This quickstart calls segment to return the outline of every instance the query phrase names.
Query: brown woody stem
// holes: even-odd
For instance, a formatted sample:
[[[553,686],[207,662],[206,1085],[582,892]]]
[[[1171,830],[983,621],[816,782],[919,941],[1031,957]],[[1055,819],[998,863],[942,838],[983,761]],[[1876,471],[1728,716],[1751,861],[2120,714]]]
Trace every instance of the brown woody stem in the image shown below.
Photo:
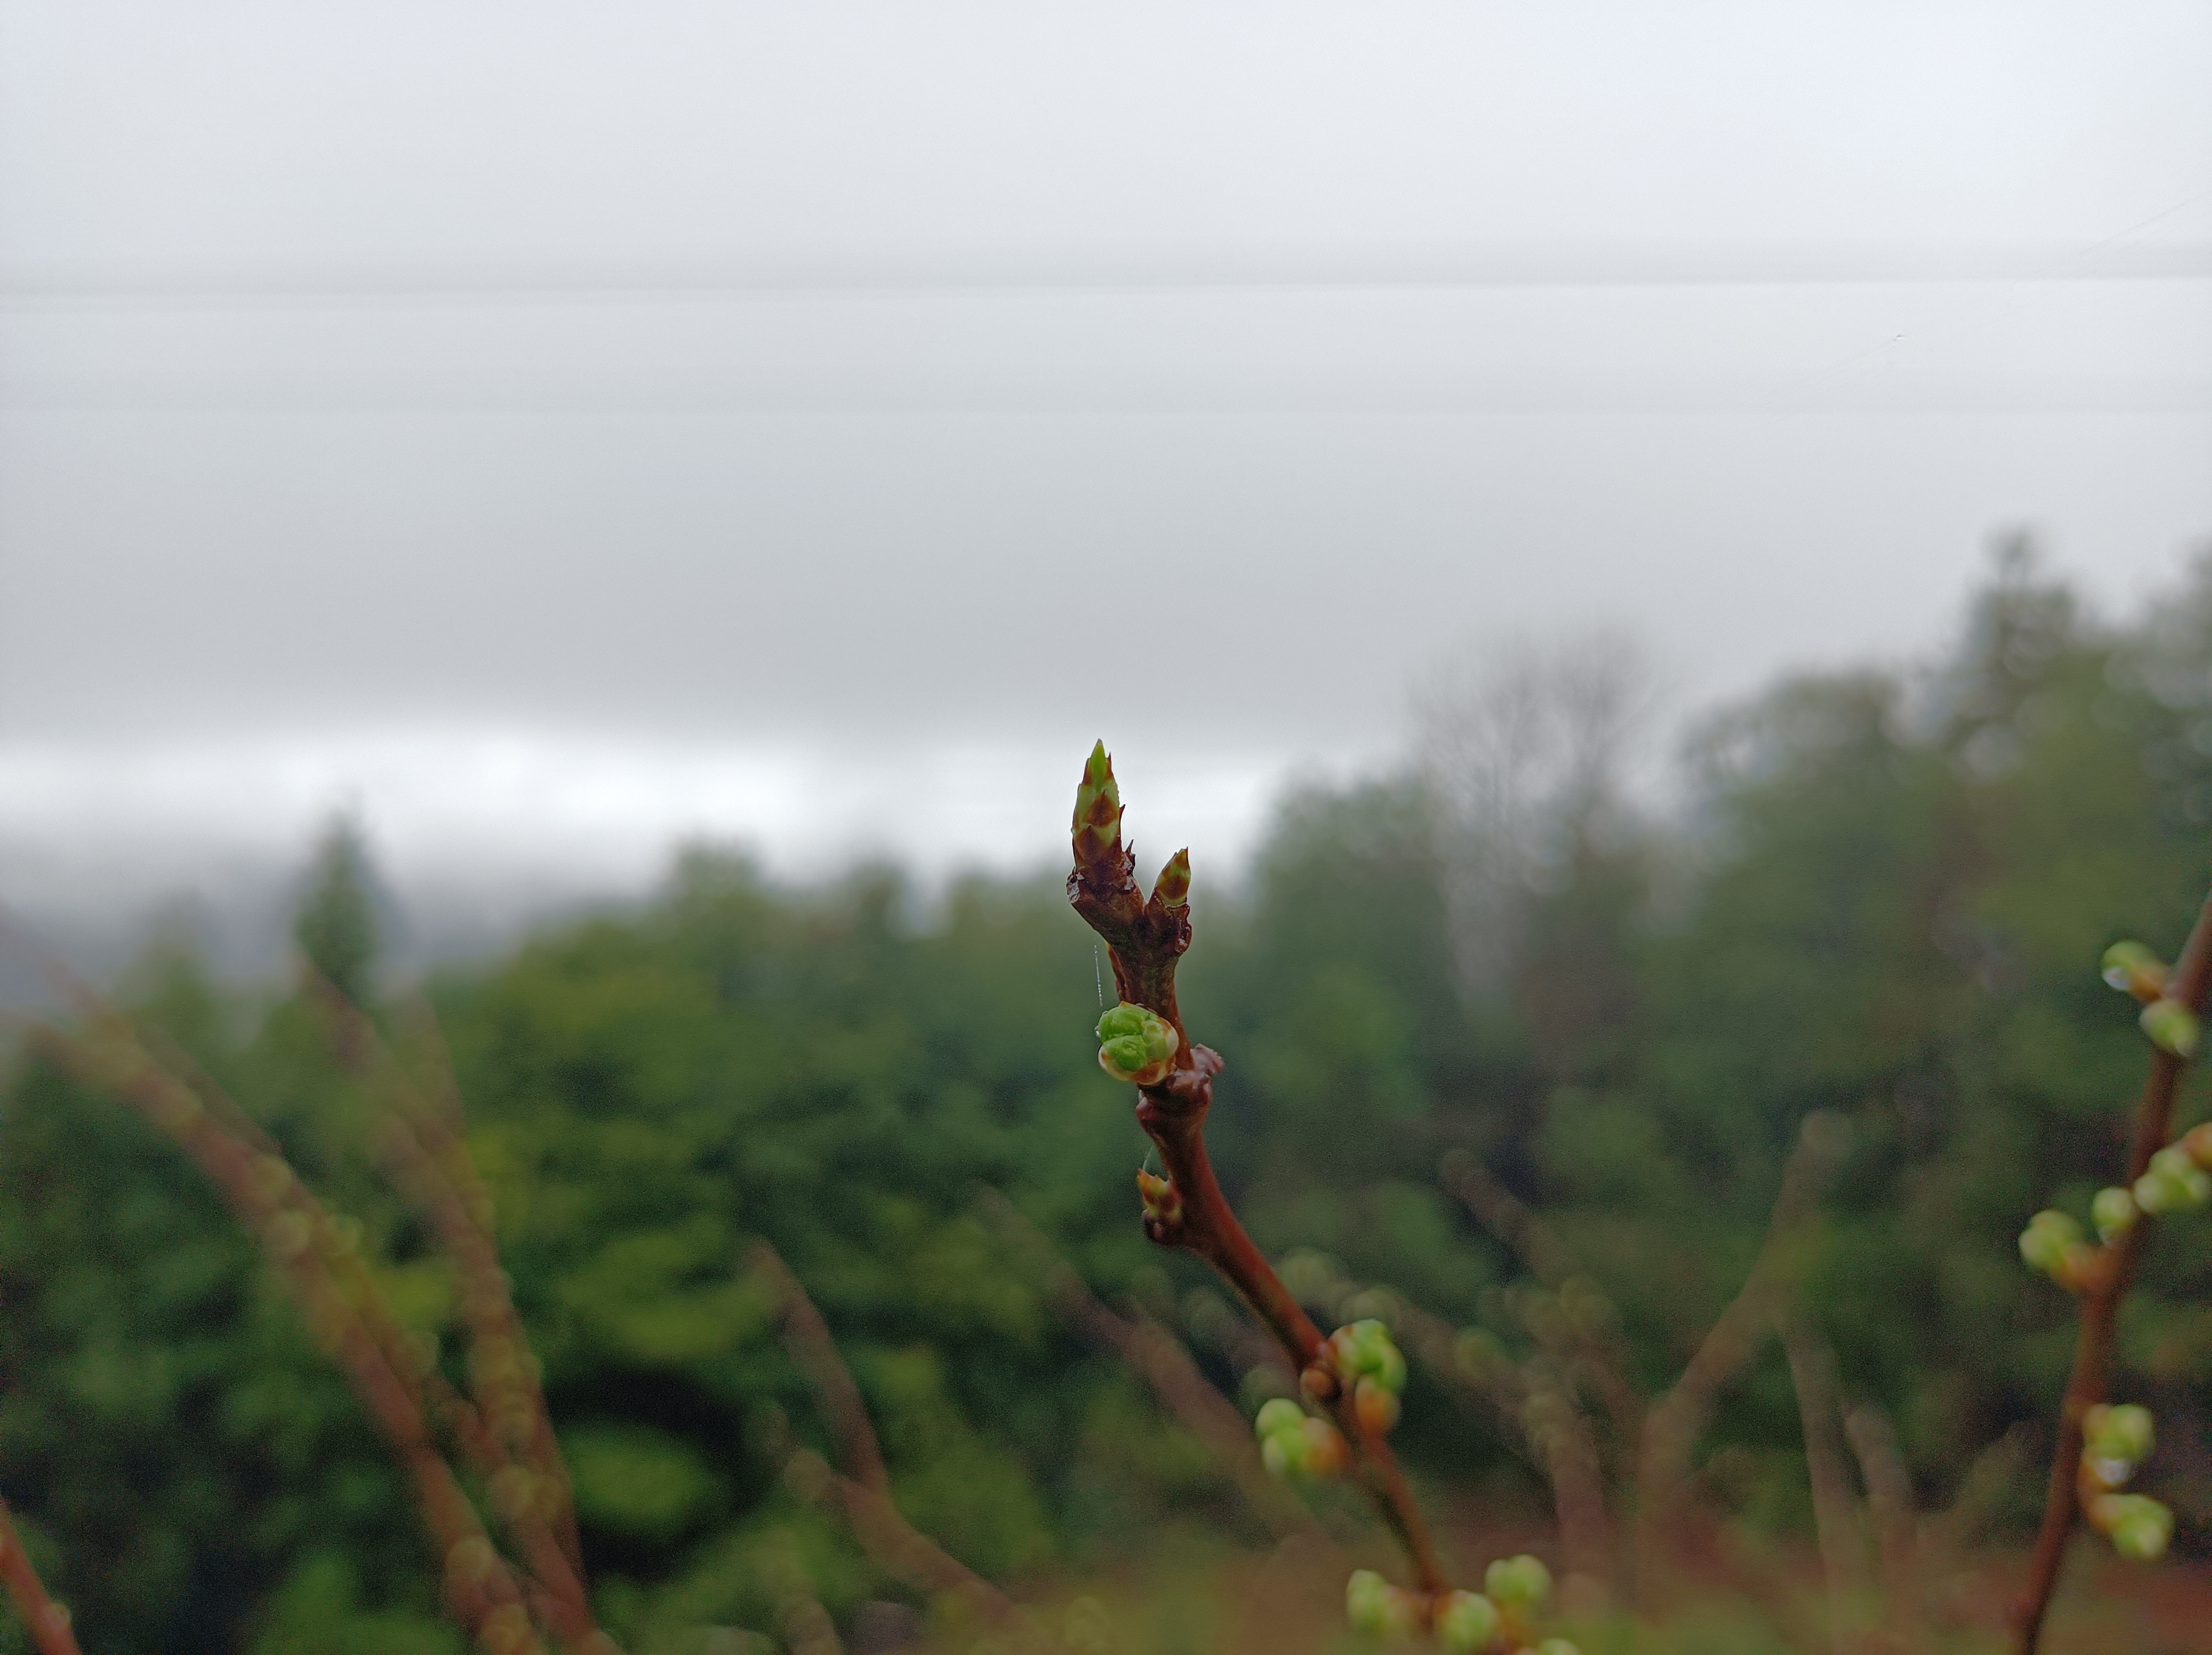
[[[1181,1247],[1206,1260],[1227,1280],[1278,1341],[1297,1372],[1328,1371],[1325,1337],[1244,1231],[1219,1186],[1206,1149],[1202,1129],[1222,1059],[1190,1040],[1181,1017],[1175,987],[1175,967],[1192,940],[1188,909],[1182,901],[1184,877],[1165,878],[1148,899],[1135,882],[1133,860],[1120,840],[1117,820],[1110,840],[1077,831],[1078,862],[1066,884],[1072,906],[1108,945],[1120,1000],[1149,1009],[1173,1026],[1178,1037],[1171,1070],[1159,1083],[1140,1089],[1136,1120],[1158,1147],[1181,1204],[1174,1217],[1147,1216],[1146,1233],[1159,1244]],[[1382,1435],[1362,1430],[1345,1387],[1322,1400],[1355,1451],[1363,1479],[1410,1560],[1419,1591],[1431,1597],[1449,1590],[1449,1580],[1405,1475]]]
[[[2105,1398],[2119,1307],[2131,1283],[2151,1223],[2143,1214],[2108,1250],[2110,1268],[2094,1272],[2085,1284],[2075,1360],[2062,1408],[2044,1515],[2018,1614],[2016,1655],[2034,1655],[2081,1506],[2077,1482],[2087,1413]],[[2170,1138],[2175,1096],[2186,1061],[2162,1049],[2154,1048],[2136,1117],[2126,1177],[2130,1187]],[[2166,986],[2165,995],[2202,1016],[2212,977],[2212,896],[2208,896]]]
[[[40,1655],[80,1655],[67,1609],[50,1597],[21,1544],[5,1501],[0,1501],[0,1581]]]

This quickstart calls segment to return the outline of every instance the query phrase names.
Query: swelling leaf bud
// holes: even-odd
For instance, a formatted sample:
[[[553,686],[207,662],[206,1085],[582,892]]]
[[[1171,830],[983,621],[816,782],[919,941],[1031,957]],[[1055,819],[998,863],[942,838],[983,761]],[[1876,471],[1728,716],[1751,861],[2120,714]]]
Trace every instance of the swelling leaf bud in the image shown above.
[[[2154,1445],[2154,1422],[2148,1410],[2136,1404],[2094,1406],[2084,1417],[2084,1431],[2087,1451],[2099,1459],[2118,1462],[2132,1466],[2148,1457]]]
[[[2103,980],[2111,987],[2146,1002],[2155,999],[2163,993],[2168,969],[2145,945],[2130,940],[2114,943],[2105,953],[2100,969]]]
[[[1350,1463],[1350,1452],[1341,1434],[1333,1424],[1324,1419],[1309,1418],[1303,1427],[1304,1469],[1308,1475],[1316,1478],[1330,1478],[1344,1473]]]
[[[1550,1595],[1552,1582],[1548,1568],[1538,1559],[1527,1554],[1510,1559],[1495,1561],[1489,1565],[1486,1573],[1486,1594],[1502,1607],[1532,1611],[1540,1609]]]
[[[1348,1382],[1364,1378],[1375,1379],[1382,1388],[1395,1394],[1402,1389],[1406,1377],[1406,1365],[1385,1323],[1370,1317],[1340,1327],[1328,1342],[1339,1374]]]
[[[1410,1596],[1371,1570],[1355,1571],[1347,1582],[1346,1598],[1347,1617],[1354,1630],[1372,1637],[1399,1637],[1410,1635],[1418,1627],[1419,1615]]]
[[[2031,1268],[2047,1274],[2055,1274],[2060,1267],[2069,1249],[2081,1245],[2083,1238],[2079,1223],[2064,1212],[2047,1209],[2035,1214],[2020,1238],[2019,1247],[2023,1259]]]
[[[1072,824],[1072,846],[1078,868],[1094,867],[1120,849],[1121,803],[1109,757],[1101,740],[1090,754],[1078,792]]]
[[[1147,1008],[1126,1003],[1118,1004],[1102,1016],[1097,1027],[1101,1044],[1098,1061],[1103,1070],[1117,1080],[1140,1086],[1153,1085],[1165,1078],[1180,1041],[1173,1026]]]
[[[1171,1181],[1141,1168],[1136,1172],[1136,1183],[1146,1214],[1164,1226],[1172,1226],[1180,1223],[1183,1213],[1180,1194]]]
[[[2137,1216],[2137,1208],[2127,1189],[2108,1188],[2100,1191],[2092,1203],[2093,1220],[2100,1239],[2108,1245],[2115,1244],[2132,1228]]]
[[[1188,848],[1177,851],[1163,868],[1155,884],[1153,896],[1166,910],[1176,910],[1187,907],[1191,880],[1191,869]]]
[[[1275,1397],[1262,1404],[1255,1418],[1255,1430],[1262,1439],[1286,1430],[1302,1431],[1306,1415],[1296,1402],[1284,1397]]]
[[[1498,1634],[1502,1620],[1497,1608],[1487,1597],[1467,1591],[1454,1591],[1446,1596],[1436,1616],[1436,1630],[1444,1646],[1460,1655],[1478,1655],[1490,1647]]]
[[[2212,1178],[2185,1152],[2171,1145],[2154,1155],[2144,1175],[2138,1179],[2133,1189],[2133,1199],[2143,1213],[2156,1214],[2204,1205],[2212,1196]]]
[[[2160,1501],[2141,1495],[2109,1495],[2103,1509],[2108,1514],[2107,1532],[2116,1550],[2123,1556],[2136,1562],[2154,1562],[2165,1553],[2174,1525],[2171,1511]]]
[[[1370,1435],[1386,1435],[1393,1429],[1400,1416],[1401,1406],[1397,1394],[1373,1377],[1363,1377],[1358,1381],[1354,1394],[1354,1409],[1361,1429]]]
[[[2159,1049],[2179,1059],[2194,1058],[2201,1044],[2201,1028],[2194,1012],[2176,1001],[2160,997],[2145,1005],[2139,1019],[2140,1027]]]

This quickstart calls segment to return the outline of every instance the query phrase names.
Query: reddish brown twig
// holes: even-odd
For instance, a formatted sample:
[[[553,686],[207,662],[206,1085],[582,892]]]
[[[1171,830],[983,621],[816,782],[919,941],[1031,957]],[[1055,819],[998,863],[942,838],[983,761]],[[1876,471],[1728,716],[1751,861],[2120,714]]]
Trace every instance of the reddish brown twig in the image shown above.
[[[787,1449],[785,1468],[786,1485],[808,1502],[840,1511],[868,1556],[889,1574],[917,1590],[959,1597],[991,1622],[1004,1625],[1024,1625],[1024,1613],[1008,1596],[939,1547],[909,1522],[891,1500],[887,1469],[862,1397],[818,1310],[787,1265],[766,1240],[757,1240],[748,1252],[748,1269],[775,1301],[783,1323],[787,1351],[814,1391],[845,1464],[837,1469],[807,1449]]]
[[[532,1356],[490,1232],[491,1202],[457,1132],[458,1091],[448,1086],[436,1105],[423,1096],[368,1017],[328,983],[310,973],[307,985],[330,1025],[331,1047],[341,1061],[375,1086],[386,1105],[374,1130],[374,1146],[399,1190],[424,1220],[457,1278],[463,1317],[470,1330],[472,1406],[441,1396],[457,1440],[485,1483],[492,1501],[544,1594],[550,1628],[563,1644],[578,1648],[602,1637],[590,1607],[574,1521],[570,1481],[535,1373]],[[433,1055],[443,1055],[432,1033]]]
[[[748,1269],[774,1299],[784,1323],[786,1350],[814,1392],[836,1443],[841,1471],[873,1493],[888,1497],[890,1484],[878,1441],[863,1398],[817,1305],[775,1250],[765,1240],[756,1240],[748,1251]]]
[[[42,1053],[76,1075],[130,1102],[200,1165],[241,1226],[259,1239],[297,1302],[315,1342],[336,1362],[407,1473],[443,1568],[446,1598],[455,1617],[489,1655],[538,1655],[541,1650],[520,1584],[489,1539],[474,1508],[432,1439],[419,1388],[419,1368],[392,1357],[328,1264],[332,1252],[349,1252],[349,1242],[307,1194],[281,1156],[257,1148],[221,1123],[196,1091],[154,1060],[126,1024],[112,1016],[103,1020],[104,1040],[96,1044],[50,1027],[35,1031],[33,1041]]]
[[[2085,1280],[2075,1361],[2062,1406],[2045,1507],[2017,1615],[2015,1648],[2019,1655],[2034,1655],[2080,1508],[2076,1477],[2084,1445],[2084,1416],[2105,1397],[2119,1307],[2134,1278],[2152,1222],[2146,1213],[2130,1226]],[[2131,1187],[2171,1136],[2175,1095],[2186,1061],[2163,1048],[2154,1046],[2134,1124],[2125,1182]],[[2209,896],[2165,984],[2164,996],[2202,1016],[2212,977],[2212,896]]]
[[[40,1655],[80,1655],[68,1609],[50,1597],[21,1543],[5,1500],[0,1500],[0,1582]]]
[[[409,1019],[412,1046],[426,1061],[416,1085],[398,1086],[393,1100],[425,1153],[418,1165],[440,1207],[438,1231],[464,1277],[463,1311],[483,1361],[471,1369],[485,1411],[505,1422],[509,1443],[531,1472],[544,1519],[580,1583],[584,1576],[570,1476],[554,1429],[534,1359],[496,1250],[493,1201],[462,1136],[463,1104],[448,1050],[434,1014],[426,1003],[416,1001]],[[394,1074],[406,1073],[394,1054]],[[504,1349],[513,1360],[495,1359]]]
[[[1164,1077],[1139,1089],[1137,1121],[1160,1151],[1175,1208],[1146,1216],[1146,1232],[1157,1244],[1186,1249],[1208,1262],[1226,1279],[1278,1340],[1316,1399],[1330,1409],[1347,1441],[1354,1444],[1360,1471],[1386,1520],[1409,1556],[1419,1591],[1431,1597],[1449,1589],[1440,1558],[1402,1469],[1382,1434],[1363,1430],[1346,1387],[1337,1384],[1323,1336],[1243,1230],[1222,1191],[1207,1155],[1203,1129],[1221,1058],[1192,1042],[1180,1014],[1175,981],[1176,964],[1191,942],[1187,852],[1173,857],[1148,898],[1136,883],[1133,861],[1121,840],[1119,798],[1101,748],[1079,798],[1067,892],[1074,910],[1106,943],[1121,1001],[1148,1009],[1173,1028],[1178,1043]]]

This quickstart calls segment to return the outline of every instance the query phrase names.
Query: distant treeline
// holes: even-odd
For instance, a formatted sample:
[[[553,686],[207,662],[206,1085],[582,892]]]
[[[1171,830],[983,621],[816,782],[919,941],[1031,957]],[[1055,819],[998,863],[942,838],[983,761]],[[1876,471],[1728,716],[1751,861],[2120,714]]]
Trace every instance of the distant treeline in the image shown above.
[[[1638,1382],[1663,1388],[1745,1278],[1804,1118],[1832,1110],[1850,1129],[1799,1268],[1843,1389],[1893,1420],[1916,1491],[1933,1506],[2009,1430],[2045,1428],[2072,1346],[2070,1306],[2020,1264],[2014,1238],[2052,1194],[2079,1210],[2113,1173],[2143,1050],[2130,1005],[2098,981],[2100,951],[2123,935],[2172,949],[2212,875],[2212,575],[2172,593],[2142,626],[2101,627],[2017,557],[1977,598],[1955,648],[1915,669],[1793,681],[1704,727],[1685,820],[1650,820],[1622,779],[1636,685],[1598,656],[1526,660],[1438,691],[1425,760],[1394,779],[1288,800],[1243,891],[1224,893],[1194,845],[1197,941],[1182,975],[1190,1026],[1227,1058],[1212,1140],[1240,1206],[1270,1251],[1306,1249],[1512,1354],[1530,1346],[1516,1259],[1471,1214],[1442,1168],[1467,1155],[1539,1212],[1619,1323]],[[1117,1569],[1168,1546],[1256,1543],[1267,1532],[1233,1481],[1060,1311],[1049,1276],[1062,1256],[1103,1296],[1173,1327],[1247,1414],[1267,1384],[1203,1269],[1152,1249],[1139,1232],[1129,1093],[1096,1071],[1098,952],[1054,885],[963,884],[925,925],[890,873],[791,892],[732,858],[694,853],[647,909],[540,935],[496,963],[428,983],[568,1463],[604,1620],[635,1652],[678,1647],[699,1626],[773,1627],[768,1560],[796,1558],[833,1616],[896,1591],[778,1476],[787,1437],[821,1444],[827,1430],[743,1261],[750,1238],[771,1241],[821,1307],[877,1421],[899,1506],[963,1562],[998,1579]],[[14,1066],[0,1116],[0,1482],[89,1650],[418,1651],[455,1646],[400,1474],[196,1169],[121,1105],[27,1058]],[[120,996],[242,1100],[325,1202],[362,1220],[363,1250],[410,1327],[450,1339],[455,1283],[373,1166],[370,1104],[303,996],[243,999],[173,947],[143,959]],[[2160,1233],[2123,1332],[2124,1388],[2158,1413],[2157,1490],[2181,1517],[2177,1551],[2203,1549],[2212,1519],[2212,1220]],[[1754,1524],[1809,1530],[1803,1437],[1785,1361],[1771,1350],[1734,1387],[1698,1454],[1707,1489]],[[1417,1370],[1398,1441],[1425,1488],[1528,1517],[1548,1513],[1548,1491],[1498,1424]],[[302,939],[388,1017],[405,1001],[327,900]],[[2024,1474],[2008,1499],[2025,1523],[2040,1494]],[[1035,1228],[1011,1226],[983,1191],[1002,1191]]]

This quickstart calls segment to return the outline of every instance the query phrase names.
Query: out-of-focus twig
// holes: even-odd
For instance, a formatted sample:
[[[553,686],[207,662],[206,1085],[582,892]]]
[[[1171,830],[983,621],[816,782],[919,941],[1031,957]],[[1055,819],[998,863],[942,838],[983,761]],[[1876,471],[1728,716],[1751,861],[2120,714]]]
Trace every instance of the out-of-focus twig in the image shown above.
[[[96,1037],[77,1037],[50,1025],[33,1031],[31,1041],[40,1054],[84,1081],[131,1103],[201,1166],[240,1223],[261,1243],[297,1302],[315,1342],[337,1364],[409,1476],[426,1526],[443,1561],[446,1598],[455,1616],[489,1655],[538,1655],[540,1647],[520,1586],[486,1534],[475,1510],[434,1444],[425,1415],[420,1384],[422,1367],[392,1360],[327,1263],[331,1252],[349,1252],[352,1243],[307,1191],[286,1160],[271,1150],[258,1150],[221,1123],[198,1092],[155,1061],[120,1014],[104,1013],[95,1018]],[[222,1113],[236,1110],[224,1099]]]
[[[861,1396],[814,1304],[794,1274],[765,1240],[757,1240],[748,1251],[748,1271],[775,1302],[783,1323],[786,1348],[812,1388],[847,1466],[841,1471],[807,1450],[785,1447],[786,1483],[804,1500],[839,1511],[871,1559],[893,1577],[918,1590],[957,1596],[994,1623],[1025,1625],[1024,1610],[1003,1592],[945,1552],[911,1524],[891,1500],[884,1463]]]
[[[1258,1515],[1280,1537],[1327,1538],[1306,1506],[1264,1469],[1250,1425],[1206,1378],[1182,1342],[1141,1311],[1121,1315],[1098,1299],[1076,1270],[1001,1192],[986,1186],[977,1197],[1000,1231],[1045,1263],[1048,1292],[1064,1315],[1095,1343],[1118,1357],[1151,1388],[1162,1405],[1209,1451],[1236,1482]]]
[[[1492,1235],[1522,1259],[1535,1279],[1563,1299],[1576,1284],[1593,1283],[1573,1250],[1551,1225],[1497,1179],[1473,1153],[1457,1149],[1444,1156],[1439,1171],[1444,1185]],[[1644,1403],[1627,1378],[1626,1354],[1616,1326],[1594,1329],[1572,1317],[1572,1344],[1582,1359],[1578,1366],[1601,1396],[1620,1442],[1632,1445],[1640,1440],[1644,1425]],[[1555,1351],[1555,1360],[1567,1361],[1567,1351]]]
[[[1832,1353],[1796,1304],[1785,1300],[1776,1322],[1799,1407],[1817,1540],[1826,1590],[1831,1645],[1840,1651],[1847,1646],[1850,1623],[1868,1589],[1859,1512],[1846,1463]]]
[[[40,1655],[80,1655],[68,1609],[48,1594],[15,1528],[12,1514],[3,1500],[0,1500],[0,1581]]]
[[[786,1350],[814,1392],[835,1440],[842,1472],[873,1493],[888,1497],[890,1484],[881,1450],[863,1398],[816,1305],[776,1250],[764,1240],[756,1240],[747,1252],[748,1270],[769,1293],[784,1322]]]
[[[1886,1623],[1893,1646],[1905,1651],[1918,1651],[1925,1643],[1917,1511],[1910,1477],[1887,1415],[1871,1404],[1860,1404],[1846,1412],[1844,1427],[1860,1466],[1876,1537]]]
[[[1814,1208],[1819,1186],[1832,1153],[1836,1122],[1809,1117],[1787,1164],[1765,1241],[1741,1289],[1717,1318],[1670,1390],[1653,1408],[1647,1417],[1638,1469],[1636,1523],[1637,1591],[1647,1601],[1656,1591],[1663,1569],[1668,1531],[1696,1443],[1708,1423],[1719,1393],[1756,1355],[1790,1287],[1791,1256]]]
[[[392,1052],[394,1074],[414,1074],[417,1084],[396,1086],[393,1102],[425,1153],[420,1168],[440,1177],[441,1235],[452,1226],[447,1246],[465,1269],[462,1309],[483,1361],[471,1372],[487,1413],[495,1418],[532,1474],[547,1523],[580,1581],[582,1566],[571,1482],[523,1325],[497,1253],[493,1199],[462,1136],[464,1109],[450,1051],[433,1009],[419,999],[404,1007],[407,1050],[422,1060],[410,1066]]]
[[[385,1106],[374,1128],[374,1146],[399,1190],[425,1222],[455,1275],[462,1312],[470,1333],[473,1408],[447,1410],[465,1421],[455,1433],[484,1481],[493,1503],[550,1602],[556,1636],[578,1646],[602,1637],[591,1609],[574,1526],[570,1481],[536,1376],[527,1337],[514,1307],[491,1231],[492,1203],[457,1132],[458,1090],[437,1104],[428,1099],[365,1013],[312,971],[306,983],[317,1008],[328,1020],[332,1051],[372,1085]],[[429,1024],[427,1037],[443,1074],[442,1044]]]

